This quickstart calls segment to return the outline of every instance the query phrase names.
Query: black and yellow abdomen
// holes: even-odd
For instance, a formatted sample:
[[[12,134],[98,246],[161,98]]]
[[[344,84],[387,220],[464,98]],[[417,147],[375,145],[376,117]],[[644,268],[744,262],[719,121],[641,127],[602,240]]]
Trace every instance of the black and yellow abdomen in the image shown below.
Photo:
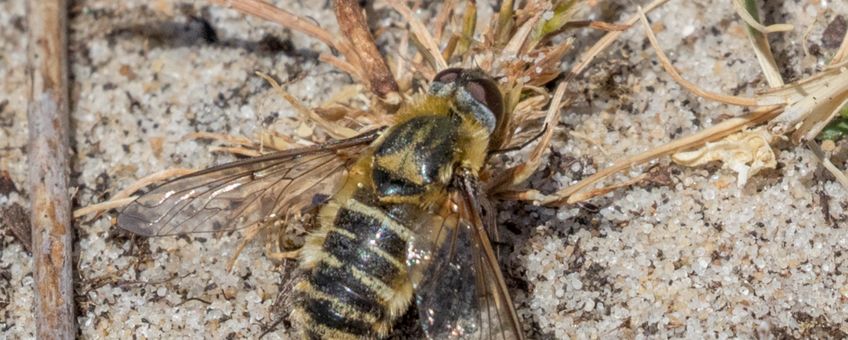
[[[407,247],[415,229],[430,213],[433,206],[445,200],[448,183],[457,164],[471,162],[479,168],[488,140],[486,130],[456,114],[448,101],[433,96],[415,106],[416,112],[407,112],[399,118],[399,123],[385,132],[351,169],[342,187],[320,211],[318,221],[321,228],[310,236],[301,251],[300,269],[305,273],[295,287],[295,300],[291,319],[304,338],[325,339],[341,339],[378,338],[387,335],[396,319],[403,315],[412,301],[413,285],[407,271]],[[482,155],[469,158],[469,152]]]

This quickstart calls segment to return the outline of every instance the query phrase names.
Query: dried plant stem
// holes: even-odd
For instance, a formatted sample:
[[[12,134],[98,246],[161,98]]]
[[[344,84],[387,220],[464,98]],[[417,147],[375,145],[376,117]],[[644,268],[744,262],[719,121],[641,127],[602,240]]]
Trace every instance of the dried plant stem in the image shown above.
[[[214,140],[234,145],[245,146],[253,146],[254,144],[252,141],[244,137],[239,137],[221,133],[205,132],[193,132],[184,136],[181,140],[186,140],[207,139]]]
[[[605,50],[623,34],[624,30],[613,31],[606,34],[590,48],[579,56],[576,63],[571,68],[564,79],[565,82],[570,83],[589,66],[596,56]],[[654,0],[643,9],[646,14],[669,0]],[[630,27],[640,20],[641,13],[637,13],[626,21],[623,26]]]
[[[828,170],[843,187],[848,188],[848,177],[845,172],[844,172],[831,162],[830,159],[816,142],[812,141],[807,141],[807,146],[814,154],[822,164],[826,170]]]
[[[745,21],[748,26],[757,31],[763,33],[788,32],[795,28],[789,24],[776,24],[765,26],[760,23],[758,18],[753,15],[756,13],[755,3],[751,0],[745,0],[745,3],[742,2],[743,0],[733,0],[732,3],[739,16]]]
[[[219,152],[222,153],[227,153],[240,156],[251,157],[257,157],[262,155],[262,152],[253,149],[249,149],[244,147],[212,147],[208,150],[215,153]]]
[[[759,15],[757,9],[755,0],[745,0],[744,8],[740,0],[734,0],[733,4],[738,13],[748,25],[747,30],[747,34],[751,43],[758,61],[765,77],[770,87],[774,88],[783,86],[784,82],[767,40],[766,33],[776,31],[759,25]],[[783,25],[792,30],[792,25]],[[769,27],[778,26],[779,25],[773,25]]]
[[[517,56],[522,52],[522,48],[526,45],[528,39],[536,26],[536,23],[541,19],[543,12],[539,12],[528,20],[514,33],[512,37],[507,43],[503,50],[503,54],[507,56]]]
[[[352,64],[340,58],[328,53],[321,53],[319,56],[319,61],[329,64],[337,68],[342,71],[347,73],[358,82],[364,83],[365,75],[361,74],[360,70]]]
[[[512,180],[511,185],[522,183],[530,177],[540,165],[544,153],[550,144],[555,129],[560,119],[560,115],[562,110],[564,97],[567,83],[561,81],[557,86],[547,112],[545,120],[545,130],[540,140],[536,146],[532,151],[527,161],[516,166],[513,170],[509,171],[512,175]]]
[[[759,106],[757,99],[734,96],[730,96],[703,90],[696,85],[683,78],[670,62],[660,46],[645,16],[643,11],[639,8],[639,16],[644,27],[648,38],[657,55],[658,58],[665,71],[679,84],[694,94],[704,98],[728,104],[742,106]]]
[[[257,74],[268,82],[272,87],[278,91],[282,97],[300,113],[305,117],[311,120],[323,129],[335,139],[343,139],[352,137],[358,134],[355,130],[349,128],[329,121],[325,119],[312,110],[308,108],[286,91],[272,78],[265,74],[257,72]]]
[[[423,49],[421,52],[434,65],[432,65],[437,72],[447,68],[447,63],[444,59],[437,43],[434,38],[429,32],[424,24],[417,18],[409,7],[400,0],[388,0],[388,4],[400,14],[409,24],[414,37]]]
[[[27,114],[29,129],[29,190],[31,202],[31,213],[35,291],[35,302],[34,309],[37,339],[73,339],[75,335],[74,301],[73,290],[71,205],[69,190],[69,111],[67,49],[67,3],[63,0],[27,1],[29,77],[30,81],[29,105]]]
[[[782,106],[771,106],[754,111],[743,117],[732,118],[694,134],[671,142],[643,153],[626,158],[609,167],[605,168],[573,185],[567,187],[553,195],[544,197],[532,192],[522,198],[536,200],[545,205],[554,205],[569,204],[590,198],[590,196],[576,194],[586,188],[613,174],[630,167],[642,163],[683,150],[702,145],[707,142],[719,139],[747,127],[762,123],[776,116],[782,112]]]
[[[494,41],[496,46],[500,47],[506,44],[509,39],[509,34],[514,24],[513,18],[514,8],[514,0],[505,0],[501,2],[496,21],[494,32]]]
[[[131,185],[112,196],[112,200],[127,198],[132,194],[145,187],[152,184],[158,183],[167,179],[187,175],[197,171],[197,170],[186,168],[172,168],[149,175],[131,184]]]
[[[575,21],[570,21],[563,25],[563,28],[582,28],[586,27],[598,30],[610,32],[619,31],[626,31],[629,27],[628,25],[624,25],[604,22],[603,21],[581,20],[577,20]]]
[[[235,9],[246,14],[252,15],[265,20],[277,23],[284,27],[304,33],[323,42],[330,47],[336,48],[336,41],[331,33],[318,26],[292,13],[276,7],[271,4],[261,0],[213,0],[211,2]]]
[[[139,196],[128,196],[130,197],[118,198],[113,198],[108,201],[90,205],[84,207],[73,211],[73,218],[81,218],[89,214],[96,213],[100,213],[108,210],[122,207],[130,203],[135,200]]]
[[[319,26],[290,12],[279,8],[265,1],[259,0],[211,0],[213,2],[268,21],[276,23],[284,27],[292,30],[301,32],[321,41],[329,47],[338,50],[341,54],[345,56],[347,63],[354,65],[358,65],[359,61],[353,49],[346,41],[335,39],[333,35]],[[342,71],[350,72],[347,68]]]
[[[335,14],[341,30],[353,47],[358,56],[361,63],[363,74],[368,77],[371,91],[389,105],[398,105],[402,99],[399,93],[398,86],[385,60],[378,49],[371,34],[361,7],[356,0],[335,0]]]
[[[839,48],[831,61],[831,65],[838,64],[842,62],[848,61],[848,32],[843,37],[843,39]]]
[[[639,183],[648,178],[648,173],[644,173],[628,180],[618,183],[613,184],[602,188],[581,192],[576,193],[569,198],[569,202],[579,202],[587,200],[591,198],[603,195],[619,189],[626,188]]]
[[[453,12],[457,2],[457,0],[446,0],[443,4],[433,21],[432,27],[434,27],[433,31],[434,31],[433,35],[436,42],[440,42],[442,38],[445,29]]]
[[[262,229],[260,224],[254,224],[246,229],[244,233],[244,237],[237,247],[227,264],[227,272],[231,273],[238,258],[240,254],[249,243],[251,243],[261,229]]]

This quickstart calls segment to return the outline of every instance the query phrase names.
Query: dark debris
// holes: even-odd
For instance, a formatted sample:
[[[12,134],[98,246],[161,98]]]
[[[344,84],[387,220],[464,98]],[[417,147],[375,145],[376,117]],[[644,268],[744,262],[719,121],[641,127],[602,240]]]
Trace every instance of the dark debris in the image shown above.
[[[0,195],[7,195],[13,192],[20,193],[16,185],[12,180],[9,173],[6,171],[0,171]]]
[[[15,202],[13,205],[0,208],[0,224],[4,230],[8,230],[22,245],[28,252],[31,252],[32,246],[31,226],[29,213],[25,208]]]
[[[833,49],[838,48],[841,44],[843,38],[848,30],[848,23],[845,18],[841,15],[837,15],[828,25],[825,29],[822,34],[822,46],[826,48]]]

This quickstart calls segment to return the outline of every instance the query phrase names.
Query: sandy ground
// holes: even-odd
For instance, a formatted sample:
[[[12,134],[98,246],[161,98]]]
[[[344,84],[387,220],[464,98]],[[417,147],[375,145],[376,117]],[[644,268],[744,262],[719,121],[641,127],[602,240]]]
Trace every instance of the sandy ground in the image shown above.
[[[779,165],[737,188],[735,174],[716,165],[693,169],[676,166],[666,159],[652,163],[669,176],[664,184],[630,188],[590,201],[598,210],[585,207],[541,208],[518,202],[501,202],[499,221],[511,242],[506,274],[528,334],[535,338],[799,338],[803,337],[842,338],[848,336],[848,192],[820,167],[810,151],[782,142],[776,150]],[[75,0],[71,13],[73,182],[77,207],[102,201],[138,178],[171,167],[203,168],[232,158],[209,151],[209,143],[182,139],[188,132],[207,131],[254,137],[264,128],[290,135],[308,135],[309,129],[254,71],[263,71],[285,80],[304,73],[305,77],[287,86],[290,92],[312,106],[323,102],[351,79],[316,60],[323,47],[318,42],[228,10],[194,2]],[[273,309],[284,269],[265,258],[261,245],[248,246],[231,274],[224,270],[238,237],[165,238],[133,241],[113,228],[108,216],[76,223],[78,322],[81,338],[244,338],[255,338],[275,317]],[[578,100],[563,115],[552,154],[528,185],[550,191],[589,175],[615,161],[710,126],[742,110],[702,100],[682,90],[660,68],[640,29],[630,31],[571,88]],[[741,25],[727,1],[673,1],[650,15],[660,40],[676,66],[690,80],[709,90],[749,97],[766,86]],[[0,168],[12,181],[0,182],[0,207],[26,202],[26,26],[24,0],[0,0]],[[769,3],[763,12],[768,22],[789,22],[796,30],[770,39],[783,75],[790,82],[819,70],[836,50],[830,30],[843,31],[848,2],[813,0]],[[0,232],[0,339],[29,339],[34,331],[31,257],[7,230]],[[274,1],[279,5],[336,30],[329,2]],[[589,17],[614,22],[633,14],[635,2],[622,0],[598,5]],[[581,31],[574,34],[583,47],[599,37],[599,32]],[[395,15],[375,23],[389,26],[388,35],[401,29]],[[407,322],[398,332],[413,332],[414,322]],[[838,167],[846,168],[845,157],[837,158]],[[279,330],[267,339],[287,337]],[[631,170],[637,175],[648,166]],[[846,154],[843,142],[837,154]]]

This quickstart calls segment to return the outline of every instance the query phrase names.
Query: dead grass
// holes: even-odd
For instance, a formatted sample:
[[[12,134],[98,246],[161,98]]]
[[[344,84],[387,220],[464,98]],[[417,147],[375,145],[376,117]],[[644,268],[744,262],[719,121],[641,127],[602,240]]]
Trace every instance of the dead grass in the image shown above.
[[[667,0],[654,0],[622,24],[580,20],[576,16],[589,2],[525,0],[520,8],[512,8],[512,2],[507,0],[490,23],[477,23],[475,2],[445,1],[433,18],[419,18],[403,0],[387,0],[388,5],[399,13],[410,27],[402,33],[397,55],[385,65],[392,65],[400,98],[408,98],[416,91],[411,86],[415,79],[427,80],[440,70],[450,66],[479,67],[498,79],[506,100],[507,122],[494,135],[497,147],[506,149],[524,144],[539,134],[526,132],[544,129],[525,163],[498,171],[499,175],[484,173],[490,180],[490,190],[505,197],[552,205],[574,204],[639,182],[640,177],[598,188],[594,187],[614,174],[655,159],[702,147],[749,128],[765,126],[773,141],[790,134],[796,143],[809,143],[848,101],[848,73],[845,68],[848,51],[848,36],[846,36],[830,67],[813,76],[782,86],[782,79],[774,74],[776,64],[767,44],[762,44],[765,34],[778,34],[792,28],[786,24],[763,27],[739,0],[733,0],[741,19],[751,26],[750,39],[764,73],[774,89],[749,98],[706,91],[688,80],[674,68],[651,30],[645,13],[662,5]],[[534,172],[543,158],[562,109],[572,101],[566,86],[588,68],[591,62],[637,22],[641,23],[659,61],[669,76],[687,90],[705,99],[730,105],[750,107],[753,111],[623,160],[551,195],[544,195],[534,189],[516,192],[516,188]],[[338,50],[342,58],[322,53],[320,59],[341,69],[370,89],[376,97],[382,96],[367,79],[368,69],[348,41],[335,40],[332,34],[292,14],[257,0],[215,1],[309,35]],[[350,137],[366,127],[372,128],[386,122],[388,112],[381,109],[363,110],[344,105],[331,104],[319,110],[306,108],[269,77],[261,74],[306,118],[334,138]],[[556,36],[568,29],[606,29],[606,34],[585,51],[574,51],[570,41],[557,40]],[[219,150],[239,154],[264,153],[262,147],[241,138],[222,137],[214,139],[234,145]],[[576,54],[573,67],[563,74],[559,69],[560,62],[570,54]],[[546,91],[547,84],[559,80],[555,93]],[[846,176],[831,166],[825,166],[839,178]],[[325,119],[325,115],[347,117],[342,120]],[[449,19],[463,12],[462,20]],[[478,24],[486,29],[476,35]],[[115,206],[103,205],[101,209]]]

